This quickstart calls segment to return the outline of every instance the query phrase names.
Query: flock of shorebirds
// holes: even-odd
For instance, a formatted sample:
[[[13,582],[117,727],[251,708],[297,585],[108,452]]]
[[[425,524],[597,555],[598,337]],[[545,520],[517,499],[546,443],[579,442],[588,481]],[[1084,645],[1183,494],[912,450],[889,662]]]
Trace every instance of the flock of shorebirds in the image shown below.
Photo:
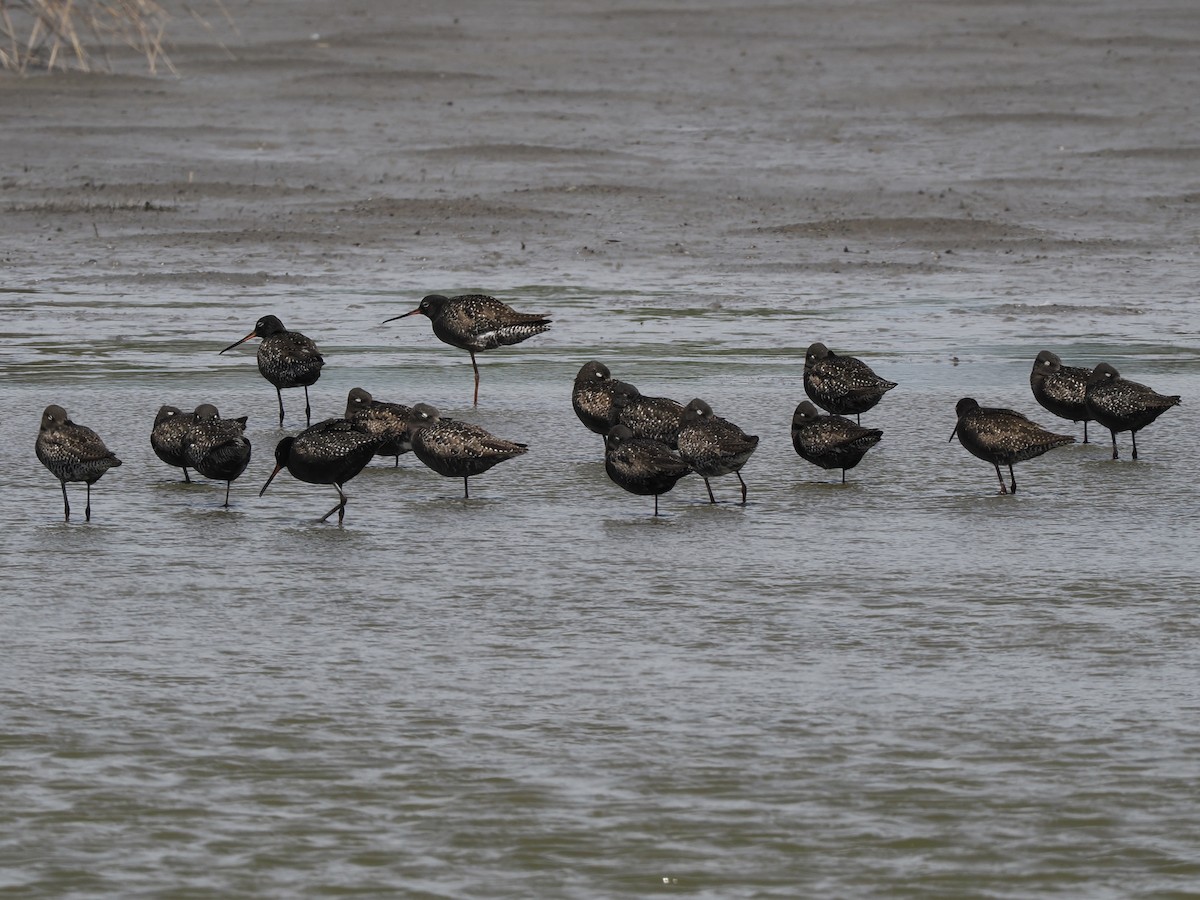
[[[444,477],[464,479],[464,497],[469,497],[468,479],[527,451],[527,445],[497,437],[476,425],[443,416],[430,404],[405,405],[376,400],[361,387],[350,390],[344,416],[312,424],[307,388],[318,380],[324,361],[314,341],[270,315],[259,319],[252,332],[219,352],[224,353],[253,338],[261,338],[256,358],[261,375],[277,389],[280,427],[284,420],[282,389],[305,388],[306,430],[277,442],[274,469],[259,493],[260,497],[283,468],[300,481],[334,486],[340,500],[320,521],[336,512],[342,524],[347,500],[343,487],[376,456],[396,457],[411,450],[421,462]],[[614,378],[606,365],[591,360],[579,368],[571,403],[583,426],[604,437],[606,472],[614,483],[630,493],[654,497],[654,514],[658,516],[658,499],[690,472],[700,475],[714,504],[711,478],[735,474],[744,505],[748,491],[740,472],[760,440],[717,414],[700,398],[683,405],[669,398],[644,396],[635,386]],[[836,354],[819,341],[807,349],[802,382],[808,399],[796,406],[791,425],[792,446],[800,457],[824,469],[841,469],[841,480],[882,437],[882,430],[862,426],[860,418],[896,386],[854,356]],[[1181,400],[1124,378],[1107,362],[1092,369],[1064,365],[1058,356],[1044,349],[1035,360],[1029,381],[1036,401],[1056,416],[1078,422],[1096,421],[1112,433],[1112,459],[1118,459],[1117,433],[1130,432],[1137,459],[1136,433]],[[226,483],[226,508],[231,484],[247,469],[252,448],[244,433],[247,418],[222,418],[214,405],[204,403],[188,414],[171,405],[160,408],[149,438],[155,454],[169,466]],[[478,405],[479,379],[476,353],[519,342],[548,330],[552,321],[545,315],[519,312],[492,296],[477,294],[448,297],[432,293],[415,309],[384,323],[418,314],[428,317],[439,340],[469,352],[475,377],[474,405]],[[973,455],[994,465],[1002,494],[1018,490],[1012,465],[1076,441],[1073,436],[1050,432],[1014,410],[980,406],[973,398],[962,398],[956,405],[958,420],[952,435]],[[36,456],[61,483],[66,521],[71,520],[67,482],[83,482],[88,487],[84,519],[91,521],[90,488],[107,470],[122,464],[92,429],[71,422],[62,406],[46,407],[36,443]],[[1000,466],[1008,466],[1008,485]]]

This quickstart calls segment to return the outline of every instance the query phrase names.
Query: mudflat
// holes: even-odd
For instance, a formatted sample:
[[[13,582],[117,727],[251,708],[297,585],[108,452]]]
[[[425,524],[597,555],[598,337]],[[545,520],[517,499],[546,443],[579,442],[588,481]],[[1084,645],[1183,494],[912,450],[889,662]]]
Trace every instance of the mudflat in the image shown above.
[[[326,3],[274,1],[230,5],[231,24],[213,13],[208,28],[183,17],[172,22],[170,54],[180,76],[146,76],[137,57],[115,51],[111,75],[0,76],[4,130],[0,185],[7,289],[66,283],[174,284],[198,290],[292,279],[352,290],[417,290],[578,282],[652,287],[722,280],[731,292],[786,291],[847,278],[969,279],[984,288],[1044,296],[1090,289],[1101,299],[1137,304],[1136,290],[1176,290],[1195,261],[1200,136],[1192,105],[1200,92],[1200,17],[1186,0],[1135,10],[1121,3],[813,2],[770,4],[535,2],[503,3]]]

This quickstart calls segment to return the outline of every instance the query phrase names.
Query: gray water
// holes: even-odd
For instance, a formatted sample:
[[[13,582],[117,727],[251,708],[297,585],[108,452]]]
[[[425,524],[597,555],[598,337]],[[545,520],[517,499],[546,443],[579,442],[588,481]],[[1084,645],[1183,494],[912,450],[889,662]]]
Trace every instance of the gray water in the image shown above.
[[[373,327],[398,309],[394,297],[356,297],[356,316],[315,331],[330,363],[312,393],[317,416],[338,414],[352,385],[407,402],[424,399],[532,448],[474,481],[471,499],[406,455],[397,469],[380,459],[350,484],[345,528],[314,521],[334,503],[333,491],[280,476],[260,499],[276,439],[273,389],[257,375],[252,353],[215,354],[249,325],[200,328],[167,297],[106,305],[103,297],[43,296],[23,308],[28,334],[10,341],[2,433],[8,522],[0,535],[4,567],[0,843],[3,888],[22,897],[269,895],[638,896],[669,890],[700,896],[1157,896],[1189,894],[1200,876],[1196,831],[1197,660],[1194,403],[1186,402],[1142,433],[1140,461],[1110,461],[1107,434],[1018,466],[1019,494],[997,497],[993,471],[948,440],[959,395],[1014,405],[1059,428],[1028,396],[1027,372],[1043,342],[1072,362],[1107,358],[1164,391],[1198,395],[1195,355],[1095,331],[1095,310],[1055,314],[1064,334],[1030,342],[1027,321],[930,297],[878,302],[877,336],[855,349],[900,386],[866,418],[886,434],[844,485],[794,456],[787,431],[808,338],[847,333],[861,297],[801,320],[783,299],[621,294],[526,284],[506,293],[556,313],[554,330],[521,346],[482,355],[481,407],[472,411],[467,357],[435,341],[423,319]],[[596,356],[648,391],[701,398],[763,439],[745,473],[750,503],[738,506],[736,480],[715,480],[716,507],[693,477],[662,498],[663,516],[607,481],[599,440],[575,420],[568,397],[576,366]],[[219,484],[184,484],[152,455],[147,436],[158,404],[210,401],[249,420],[255,457],[223,511]],[[100,432],[125,462],[94,486],[92,524],[62,523],[59,488],[31,452],[41,405],[54,400]],[[257,297],[263,311],[287,304],[289,319],[319,321],[313,299],[291,290]],[[946,332],[905,333],[916,311]],[[285,392],[289,429],[302,414],[299,392]],[[88,326],[43,333],[81,313]],[[1169,330],[1169,309],[1148,316]]]
[[[1197,24],[1192,4],[869,2],[758,5],[537,3],[432,5],[259,0],[232,10],[241,31],[227,53],[203,30],[172,48],[183,79],[63,77],[0,81],[0,233],[6,281],[0,286],[0,895],[24,898],[387,896],[440,897],[1179,897],[1200,895],[1200,687],[1196,497],[1200,358],[1196,344]],[[317,522],[336,495],[281,474],[260,499],[276,442],[302,425],[302,393],[287,391],[285,429],[249,344],[218,356],[267,312],[319,341],[328,365],[311,392],[315,419],[341,414],[352,386],[399,403],[428,402],[531,449],[472,481],[471,499],[413,459],[378,460],[349,484],[345,526]],[[761,439],[741,507],[736,480],[683,480],[660,504],[622,492],[603,473],[601,440],[577,423],[569,402],[574,372],[593,357],[647,393],[699,398]],[[1041,348],[1076,366],[1111,361],[1128,377],[1184,399],[1111,460],[1107,433],[1016,466],[1019,494],[997,497],[994,470],[949,440],[959,397],[1022,410],[1043,425],[1083,436],[1034,404],[1027,376]],[[899,386],[863,419],[885,435],[843,484],[795,456],[788,435],[808,343],[860,356]],[[223,484],[184,484],[152,454],[148,436],[158,406],[207,403],[248,420],[255,456],[222,510]],[[466,354],[438,342],[420,317],[379,325],[433,291],[483,290],[555,320],[551,332],[483,356],[479,409]],[[67,525],[58,485],[33,456],[39,414],[52,402],[98,432],[125,462],[94,486],[90,525],[76,484]]]

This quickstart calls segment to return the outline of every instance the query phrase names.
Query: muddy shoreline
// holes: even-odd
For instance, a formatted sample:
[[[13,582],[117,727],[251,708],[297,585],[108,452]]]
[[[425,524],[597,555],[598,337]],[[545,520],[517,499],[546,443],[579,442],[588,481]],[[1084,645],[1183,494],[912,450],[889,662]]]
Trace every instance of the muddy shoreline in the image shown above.
[[[180,78],[140,76],[135,59],[117,58],[118,75],[0,76],[0,99],[7,123],[0,184],[8,289],[125,282],[133,293],[169,280],[204,293],[277,280],[303,280],[351,291],[423,292],[425,286],[510,288],[522,284],[647,284],[742,295],[830,290],[841,279],[912,279],[927,289],[969,277],[982,293],[1077,296],[1086,289],[1105,302],[1140,288],[1179,291],[1195,260],[1200,136],[1189,109],[1200,79],[1192,63],[1200,41],[1195,12],[1183,1],[1136,13],[1114,3],[1070,3],[1037,10],[1002,4],[794,4],[745,8],[643,3],[603,12],[590,3],[420,6],[358,3],[325,18],[322,4],[253,3],[230,8],[238,29],[222,49],[205,30],[180,19],[172,53]]]

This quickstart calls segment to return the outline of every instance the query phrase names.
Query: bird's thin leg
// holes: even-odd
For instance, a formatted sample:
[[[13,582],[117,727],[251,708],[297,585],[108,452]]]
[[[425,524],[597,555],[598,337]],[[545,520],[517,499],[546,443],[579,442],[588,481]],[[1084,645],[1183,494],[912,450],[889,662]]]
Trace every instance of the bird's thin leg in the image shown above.
[[[1088,420],[1086,418],[1083,423],[1084,425],[1084,430],[1083,443],[1085,444],[1089,443],[1088,434],[1088,428],[1087,424]]]
[[[656,493],[654,496],[654,516],[657,517],[659,516],[658,500],[658,496]]]
[[[70,522],[70,509],[65,480],[59,483],[61,485],[64,503],[64,521]]]
[[[841,477],[841,482],[843,485],[846,484],[846,471],[844,467],[841,472],[842,478]]]
[[[747,487],[739,472],[735,472],[736,475],[741,485],[742,500],[740,504],[745,505],[747,496]]]
[[[283,406],[281,389],[277,386],[277,393],[279,409],[279,425],[282,429],[284,421],[284,406]]]
[[[398,467],[400,455],[398,453],[395,457],[395,462],[394,467]]]
[[[468,477],[464,477],[464,499],[469,499],[469,484]]]
[[[1131,431],[1132,451],[1132,459],[1137,461],[1138,457],[1136,443],[1136,431]]]
[[[311,408],[309,402],[309,398],[307,385],[304,386],[305,399],[306,421],[306,427],[311,426]]]
[[[857,413],[856,414],[856,424],[861,425],[861,414]]]
[[[1112,443],[1112,459],[1116,460],[1119,458],[1117,446],[1117,431],[1111,431]]]
[[[229,508],[229,498],[231,482],[227,480],[227,488],[225,497],[224,508]]]
[[[1015,480],[1015,476],[1011,462],[1008,465],[1011,481],[1011,493],[1015,495],[1017,491],[1017,485]]]
[[[90,483],[86,483],[86,490],[85,517],[85,522],[90,522],[91,507],[90,506]]]
[[[348,499],[339,486],[335,484],[334,486],[338,493],[340,499],[338,504],[326,513],[319,521],[325,522],[334,512],[338,512],[338,522],[340,526],[344,518],[344,510]]]
[[[475,381],[473,405],[478,406],[478,397],[480,377],[479,371],[474,351],[469,351],[470,357],[474,372],[474,377]]]
[[[714,504],[716,503],[715,498],[710,485],[708,478],[704,476],[704,482],[710,498],[710,503]]]
[[[1000,471],[998,463],[994,463],[994,467],[999,481],[1000,487],[999,494],[1007,494],[1008,490]]]
[[[188,467],[183,467],[183,472],[185,479],[185,483],[191,483],[187,468]]]

